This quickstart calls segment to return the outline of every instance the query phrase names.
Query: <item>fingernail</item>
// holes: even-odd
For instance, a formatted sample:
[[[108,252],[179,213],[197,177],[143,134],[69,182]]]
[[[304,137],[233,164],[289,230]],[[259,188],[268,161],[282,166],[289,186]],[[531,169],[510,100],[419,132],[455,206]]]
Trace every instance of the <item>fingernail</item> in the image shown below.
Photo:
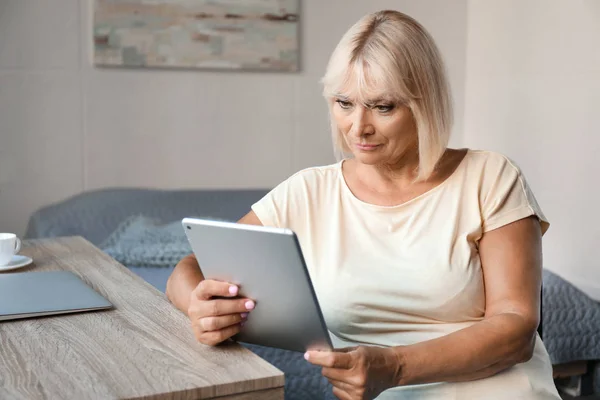
[[[248,318],[246,317],[250,314],[246,312],[240,314],[242,319]]]
[[[253,309],[255,305],[253,301],[250,300],[245,303],[245,307],[247,310],[251,310]]]
[[[229,293],[232,295],[236,295],[238,292],[238,287],[233,285],[229,287]]]
[[[304,353],[304,358],[307,360],[309,360],[309,353],[307,352]]]
[[[246,321],[242,321],[240,325],[242,328],[246,323]]]

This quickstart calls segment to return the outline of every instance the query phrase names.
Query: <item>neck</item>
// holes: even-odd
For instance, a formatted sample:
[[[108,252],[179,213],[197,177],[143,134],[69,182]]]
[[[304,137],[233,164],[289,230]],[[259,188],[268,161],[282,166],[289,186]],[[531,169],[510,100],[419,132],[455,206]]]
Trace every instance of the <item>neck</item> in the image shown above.
[[[410,150],[401,155],[394,163],[389,163],[372,165],[368,165],[357,163],[357,170],[365,182],[370,182],[369,186],[378,187],[385,190],[385,188],[403,188],[409,186],[415,182],[418,172],[419,161],[418,150]]]

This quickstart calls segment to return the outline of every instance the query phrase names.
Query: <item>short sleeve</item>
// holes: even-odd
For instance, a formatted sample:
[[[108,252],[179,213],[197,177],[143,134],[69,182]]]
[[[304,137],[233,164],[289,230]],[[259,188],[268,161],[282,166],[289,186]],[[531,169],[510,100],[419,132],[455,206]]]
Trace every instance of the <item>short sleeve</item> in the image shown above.
[[[254,212],[263,225],[280,228],[286,228],[294,230],[302,230],[304,221],[310,214],[309,207],[313,203],[311,193],[314,194],[317,182],[314,178],[314,170],[308,169],[297,172],[278,185],[257,202],[251,207]]]
[[[503,156],[496,155],[495,160],[491,160],[485,169],[484,181],[487,187],[481,207],[483,226],[483,232],[491,231],[515,221],[531,216],[536,216],[540,222],[542,235],[548,230],[549,224],[523,174],[520,169],[514,162]]]
[[[278,228],[287,227],[288,222],[290,191],[290,184],[289,179],[278,185],[257,202],[253,204],[251,208],[264,226],[276,227]]]

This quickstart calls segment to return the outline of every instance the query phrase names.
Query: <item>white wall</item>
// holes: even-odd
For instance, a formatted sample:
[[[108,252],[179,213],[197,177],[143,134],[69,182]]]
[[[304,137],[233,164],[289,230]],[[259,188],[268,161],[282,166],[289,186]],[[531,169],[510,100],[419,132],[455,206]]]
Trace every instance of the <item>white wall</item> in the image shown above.
[[[600,200],[600,0],[513,0],[491,1],[470,0],[468,6],[468,33],[464,144],[469,147],[487,148],[503,152],[512,158],[522,167],[546,216],[550,219],[551,227],[544,239],[545,267],[565,277],[600,301],[600,215],[598,211]]]
[[[426,26],[437,40],[447,62],[457,105],[457,133],[462,131],[466,33],[466,1],[428,0],[424,1],[402,0],[353,1],[343,0],[302,0],[302,72],[298,74],[96,69],[89,62],[89,0],[0,0],[0,231],[23,233],[30,213],[41,206],[86,190],[115,186],[142,186],[172,188],[229,187],[270,187],[300,168],[333,161],[325,106],[318,83],[331,51],[345,30],[365,13],[385,8],[395,8],[414,16]]]

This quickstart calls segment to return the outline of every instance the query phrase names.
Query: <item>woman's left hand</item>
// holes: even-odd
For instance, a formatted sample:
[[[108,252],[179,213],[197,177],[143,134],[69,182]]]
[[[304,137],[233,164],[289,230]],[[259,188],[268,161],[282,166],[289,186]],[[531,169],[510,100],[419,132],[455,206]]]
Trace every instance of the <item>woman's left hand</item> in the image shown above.
[[[333,386],[333,394],[341,400],[372,399],[387,389],[397,386],[401,375],[401,363],[399,354],[396,349],[365,346],[355,347],[330,351],[307,351],[305,357],[310,363],[323,367],[322,373]]]

